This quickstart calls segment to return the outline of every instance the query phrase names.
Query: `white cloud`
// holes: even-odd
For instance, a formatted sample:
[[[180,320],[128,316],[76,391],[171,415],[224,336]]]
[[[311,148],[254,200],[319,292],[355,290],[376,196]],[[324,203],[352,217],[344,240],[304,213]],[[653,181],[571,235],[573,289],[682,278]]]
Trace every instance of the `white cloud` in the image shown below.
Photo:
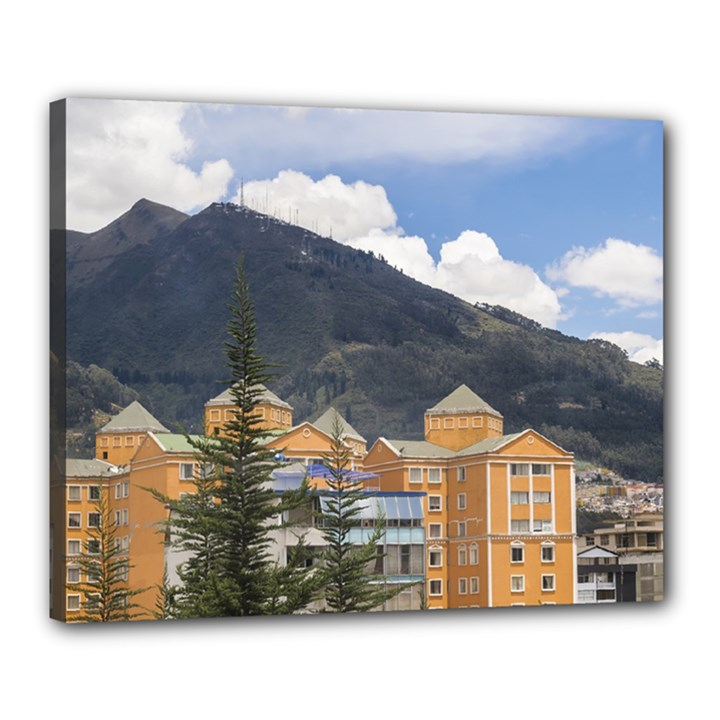
[[[664,346],[664,342],[662,338],[656,339],[649,335],[639,333],[632,331],[625,331],[623,332],[595,332],[590,335],[590,339],[601,339],[606,340],[618,346],[627,351],[629,359],[635,362],[642,364],[654,358],[663,365]]]
[[[317,181],[300,172],[285,170],[272,180],[254,181],[243,185],[244,204],[325,235],[332,233],[333,238],[348,245],[383,256],[388,262],[416,280],[451,293],[471,303],[481,302],[502,305],[553,328],[562,314],[557,294],[539,278],[531,267],[503,259],[494,240],[486,234],[466,229],[457,239],[442,244],[438,263],[431,256],[425,238],[405,235],[397,224],[397,216],[382,186],[368,184],[361,181],[346,185],[338,176],[329,175]],[[241,202],[239,189],[233,202]]]
[[[272,180],[251,181],[245,184],[243,190],[245,204],[255,209],[290,221],[324,235],[329,235],[341,242],[364,235],[375,229],[394,228],[398,219],[382,186],[369,184],[361,181],[346,185],[337,175],[328,175],[317,182],[303,173],[291,170],[283,170]],[[232,202],[240,203],[241,197],[239,188]]]
[[[181,122],[188,106],[181,103],[137,101],[88,100],[69,100],[67,104],[67,220],[69,228],[93,232],[116,218],[142,197],[185,211],[195,210],[223,197],[234,172],[226,159],[204,163],[198,173],[184,163],[193,147],[192,141],[183,132]]]
[[[562,281],[576,287],[582,287],[594,290],[601,296],[608,296],[616,300],[621,306],[630,307],[657,303],[662,301],[663,293],[663,267],[662,258],[650,247],[634,244],[621,239],[609,238],[602,244],[593,248],[576,247],[565,254],[559,262],[546,268],[546,276],[553,281]]]

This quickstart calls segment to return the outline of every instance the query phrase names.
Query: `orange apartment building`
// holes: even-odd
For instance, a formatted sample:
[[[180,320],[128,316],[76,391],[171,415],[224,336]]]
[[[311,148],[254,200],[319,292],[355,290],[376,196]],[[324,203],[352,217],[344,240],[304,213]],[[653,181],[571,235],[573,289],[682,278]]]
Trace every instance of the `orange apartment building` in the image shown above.
[[[503,417],[464,385],[426,411],[424,441],[388,440],[380,437],[368,452],[366,440],[332,407],[315,421],[292,426],[292,407],[264,387],[257,411],[267,435],[267,446],[284,459],[307,465],[317,463],[330,449],[333,425],[339,421],[344,442],[350,451],[352,468],[379,475],[379,490],[389,492],[425,491],[426,595],[428,608],[496,607],[513,605],[572,604],[575,591],[575,508],[573,456],[533,430],[503,436]],[[53,562],[51,616],[71,621],[82,599],[72,592],[71,583],[77,576],[72,559],[89,521],[96,490],[90,489],[106,483],[122,549],[129,554],[129,589],[148,588],[133,600],[143,607],[154,609],[165,566],[165,540],[162,529],[168,510],[149,493],[149,488],[174,499],[194,490],[191,481],[197,471],[194,450],[183,435],[171,433],[136,401],[116,416],[97,433],[95,460],[67,460],[67,483],[52,487],[52,555],[62,554],[63,562]],[[218,435],[234,410],[229,389],[205,404],[206,435]],[[318,479],[318,489],[324,489],[324,480]]]
[[[377,439],[365,459],[364,470],[381,475],[381,490],[407,491],[416,490],[426,491],[427,580],[426,590],[429,609],[574,603],[576,581],[574,469],[573,456],[532,429],[504,436],[502,416],[464,384],[425,413],[425,441]]]

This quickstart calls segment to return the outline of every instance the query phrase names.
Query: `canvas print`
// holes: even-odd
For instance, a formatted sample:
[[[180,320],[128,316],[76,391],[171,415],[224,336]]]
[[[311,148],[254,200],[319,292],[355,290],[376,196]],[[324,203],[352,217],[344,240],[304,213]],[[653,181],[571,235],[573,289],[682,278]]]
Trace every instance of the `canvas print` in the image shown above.
[[[663,598],[663,124],[657,120],[103,99],[67,99],[51,104],[51,299],[50,616],[71,623],[359,612],[506,609],[509,614],[543,607],[654,602]]]

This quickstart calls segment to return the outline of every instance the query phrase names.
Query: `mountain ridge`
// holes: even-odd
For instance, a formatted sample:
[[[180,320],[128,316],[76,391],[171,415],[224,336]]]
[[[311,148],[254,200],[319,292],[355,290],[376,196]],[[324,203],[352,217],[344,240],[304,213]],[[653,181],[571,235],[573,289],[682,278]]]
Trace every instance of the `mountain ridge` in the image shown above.
[[[192,217],[156,204],[143,204],[147,216],[140,223],[124,223],[125,245],[102,264],[89,265],[82,282],[68,281],[68,357],[77,362],[105,367],[153,403],[153,412],[164,421],[178,421],[197,431],[204,403],[227,381],[223,352],[228,304],[237,258],[242,252],[257,319],[259,352],[279,368],[272,389],[295,407],[295,421],[318,416],[332,404],[370,441],[379,434],[421,438],[423,412],[460,384],[466,384],[505,416],[507,433],[532,425],[549,435],[561,435],[565,445],[636,477],[662,477],[662,370],[634,365],[617,346],[598,341],[585,341],[545,328],[504,308],[474,306],[446,292],[423,285],[372,255],[255,211],[232,204],[214,203]],[[92,241],[86,236],[77,236],[79,246]]]

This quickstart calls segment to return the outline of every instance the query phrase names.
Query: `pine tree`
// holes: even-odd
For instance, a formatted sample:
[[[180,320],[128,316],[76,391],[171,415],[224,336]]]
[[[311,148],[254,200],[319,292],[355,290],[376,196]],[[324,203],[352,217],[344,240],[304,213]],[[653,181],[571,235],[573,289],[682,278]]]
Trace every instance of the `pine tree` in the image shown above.
[[[309,488],[306,481],[296,490],[277,497],[269,477],[278,464],[264,442],[265,432],[255,411],[263,391],[262,386],[271,379],[270,368],[256,352],[256,328],[253,309],[241,259],[237,267],[235,287],[230,305],[229,340],[224,344],[231,376],[230,393],[236,407],[232,418],[225,422],[222,434],[210,437],[186,437],[193,448],[200,470],[194,480],[196,492],[176,501],[156,495],[171,508],[167,531],[174,547],[189,556],[178,570],[182,585],[174,592],[174,614],[179,617],[237,616],[291,613],[302,609],[313,599],[319,578],[299,560],[282,567],[272,556],[272,522],[286,511],[308,501]]]
[[[337,415],[333,422],[330,451],[322,457],[328,471],[327,484],[330,492],[324,499],[324,509],[321,513],[321,521],[327,548],[324,554],[324,594],[327,611],[342,613],[367,611],[381,607],[385,601],[393,597],[408,586],[404,584],[388,586],[372,573],[372,566],[384,555],[381,542],[385,532],[385,518],[379,510],[376,515],[374,530],[364,544],[353,543],[351,537],[352,529],[359,527],[359,517],[364,501],[372,497],[364,488],[361,480],[350,472],[350,450],[343,441],[340,421]]]
[[[99,489],[99,496],[94,505],[95,525],[87,529],[83,552],[76,561],[81,575],[85,578],[84,582],[68,584],[68,589],[82,593],[84,600],[81,612],[74,616],[75,620],[82,622],[109,622],[130,620],[150,616],[145,609],[133,602],[132,598],[144,592],[146,588],[129,589],[127,581],[130,568],[127,557],[127,548],[122,548],[108,500],[109,485],[101,485]]]

